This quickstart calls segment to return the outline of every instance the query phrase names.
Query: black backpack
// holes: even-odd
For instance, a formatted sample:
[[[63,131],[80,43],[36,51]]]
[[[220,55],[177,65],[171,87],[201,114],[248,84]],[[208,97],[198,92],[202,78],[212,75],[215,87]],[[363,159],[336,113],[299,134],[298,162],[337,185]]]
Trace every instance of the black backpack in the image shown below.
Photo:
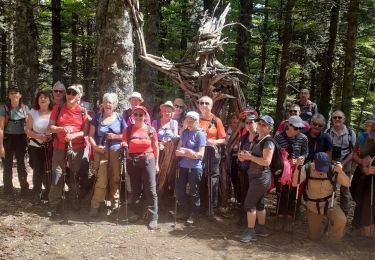
[[[284,160],[282,154],[281,148],[279,144],[270,136],[263,139],[260,144],[260,149],[263,150],[264,145],[266,141],[271,141],[274,145],[275,147],[271,162],[270,166],[269,167],[272,173],[275,177],[281,176],[283,172],[284,166]]]

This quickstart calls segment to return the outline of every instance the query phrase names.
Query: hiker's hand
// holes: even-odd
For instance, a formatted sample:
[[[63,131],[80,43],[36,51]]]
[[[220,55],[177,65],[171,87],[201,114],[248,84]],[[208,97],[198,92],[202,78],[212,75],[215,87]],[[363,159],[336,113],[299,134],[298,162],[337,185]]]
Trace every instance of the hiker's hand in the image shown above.
[[[105,152],[105,147],[103,146],[95,145],[94,148],[95,151],[99,153],[104,154]]]
[[[50,135],[46,135],[42,134],[40,139],[41,139],[43,143],[48,142],[50,140],[51,136]]]
[[[108,140],[112,140],[116,139],[117,135],[113,133],[108,133],[107,132],[106,137]]]
[[[296,163],[295,164],[299,166],[302,166],[304,163],[305,158],[301,156],[296,159]]]
[[[128,146],[127,142],[121,142],[121,147],[128,147]]]
[[[71,141],[75,138],[75,134],[68,133],[70,134],[66,134],[65,139],[66,142],[70,142]]]
[[[0,158],[5,158],[5,150],[3,144],[0,148]]]
[[[208,140],[207,138],[207,145],[211,146],[215,146],[216,144],[216,139],[209,138]]]
[[[63,127],[65,133],[68,134],[73,132],[74,130],[75,129],[71,126],[67,126]]]
[[[340,173],[343,172],[342,168],[343,168],[342,164],[338,162],[336,163],[335,163],[333,171],[334,172]]]
[[[156,172],[157,173],[158,173],[160,169],[159,170],[159,166],[157,162],[155,166]]]
[[[364,167],[368,167],[370,163],[372,158],[369,156],[368,156],[362,159],[362,166]]]
[[[180,149],[176,150],[176,156],[179,157],[186,155],[185,154],[184,150],[183,149]]]
[[[370,175],[374,175],[375,173],[375,166],[370,166],[369,169],[369,173]]]

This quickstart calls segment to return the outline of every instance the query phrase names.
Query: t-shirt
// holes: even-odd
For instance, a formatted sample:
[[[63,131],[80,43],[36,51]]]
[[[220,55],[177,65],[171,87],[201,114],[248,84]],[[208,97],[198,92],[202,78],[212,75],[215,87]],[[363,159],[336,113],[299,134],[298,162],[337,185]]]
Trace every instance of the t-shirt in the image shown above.
[[[33,131],[40,134],[47,134],[48,132],[47,130],[50,118],[49,116],[47,117],[41,117],[38,110],[31,109],[29,113],[33,120]],[[39,145],[32,140],[30,139],[29,145],[36,147],[40,147],[40,145]],[[44,141],[37,139],[36,140],[40,143],[42,143]]]
[[[96,144],[101,145],[107,147],[109,146],[110,149],[115,151],[119,149],[120,149],[121,144],[121,140],[107,140],[106,138],[106,134],[109,133],[120,135],[127,126],[124,119],[120,116],[116,116],[114,120],[109,124],[107,125],[103,123],[103,115],[104,114],[100,113],[94,117],[90,123],[92,125],[96,128],[95,140]]]
[[[250,161],[250,165],[248,171],[248,175],[250,179],[252,178],[267,177],[267,182],[268,180],[268,174],[270,178],[271,172],[271,170],[252,161]],[[254,140],[254,144],[252,148],[251,154],[257,157],[263,157],[263,150],[261,150],[261,142],[263,142],[263,139],[259,140],[259,139],[258,135]],[[269,149],[274,150],[275,146],[273,142],[269,140],[265,141],[264,140],[263,149]]]
[[[25,104],[23,110],[22,106],[21,106],[15,109],[16,108],[10,108],[12,109],[8,110],[9,119],[4,131],[5,134],[25,134],[24,129],[26,116],[29,111],[29,109]],[[5,117],[7,112],[6,113],[6,109],[5,105],[1,105],[0,108],[0,117]]]
[[[299,133],[293,138],[288,137],[285,132],[282,133],[280,133],[276,134],[275,139],[278,144],[288,152],[288,155],[289,159],[296,158],[302,156],[306,159],[308,156],[308,139],[305,134]]]
[[[318,113],[318,109],[316,103],[313,102],[309,100],[307,104],[303,104],[299,101],[296,102],[297,105],[299,105],[301,113],[300,114],[300,118],[304,121],[310,121],[310,120],[313,115]]]
[[[162,139],[166,139],[167,141],[171,140],[171,138],[175,137],[174,132],[175,129],[178,129],[178,123],[176,120],[172,119],[170,121],[168,125],[168,127],[163,128],[161,123],[160,119],[156,119],[158,120],[153,120],[152,125],[156,130],[158,135],[158,141],[160,142],[164,140]]]
[[[365,132],[360,135],[354,148],[354,149],[357,153],[360,159],[361,158],[362,159],[368,156],[373,157],[375,156],[375,140],[370,138],[368,135],[368,132]]]
[[[316,153],[320,152],[324,152],[326,153],[330,151],[332,151],[333,146],[332,144],[331,137],[326,133],[321,132],[316,138],[314,138],[310,135],[310,131],[307,135],[308,139],[309,149],[309,153],[307,158],[304,163],[308,162],[312,162]]]
[[[216,124],[211,123],[211,121],[214,116],[211,112],[208,119],[203,119],[201,118],[199,123],[201,128],[207,133],[207,139],[225,139],[226,136],[225,129],[222,122],[220,118],[216,117]]]
[[[200,147],[204,147],[206,144],[206,138],[205,134],[201,131],[199,130],[191,131],[187,129],[182,132],[181,139],[181,147],[188,148],[193,150],[198,153]],[[202,159],[192,159],[185,157],[181,157],[180,161],[179,166],[183,168],[202,168]]]
[[[88,123],[88,119],[87,112],[83,110],[83,117],[80,105],[77,105],[70,110],[65,103],[61,108],[61,110],[56,122],[55,125],[61,127],[69,126],[73,127],[73,133],[79,132],[83,130],[83,126]],[[61,150],[65,150],[65,136],[66,136],[65,132],[57,132],[54,141],[53,145],[55,149]],[[72,140],[72,144],[74,149],[81,148],[85,146],[85,141],[83,136]],[[58,105],[55,105],[53,109],[50,117],[50,121],[55,121],[57,113],[58,109]]]
[[[152,140],[150,139],[150,135],[149,130],[147,126],[141,127],[137,127],[133,125],[130,134],[130,140],[128,140],[127,135],[127,128],[124,129],[122,133],[122,141],[127,142],[128,146],[128,150],[129,154],[134,153],[154,153],[155,157],[157,156],[157,151],[153,151],[153,144],[157,143],[157,136],[156,131],[152,126]]]

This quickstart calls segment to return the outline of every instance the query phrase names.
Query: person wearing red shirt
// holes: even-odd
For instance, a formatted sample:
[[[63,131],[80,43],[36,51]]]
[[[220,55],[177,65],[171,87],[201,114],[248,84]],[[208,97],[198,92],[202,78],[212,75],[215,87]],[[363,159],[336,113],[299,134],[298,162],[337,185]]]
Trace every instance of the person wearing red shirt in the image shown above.
[[[122,139],[122,146],[128,147],[128,156],[126,164],[130,178],[131,192],[131,196],[135,202],[140,198],[142,191],[142,186],[145,197],[144,206],[145,211],[138,207],[134,207],[134,210],[141,216],[150,216],[150,220],[148,226],[149,229],[153,230],[157,229],[158,213],[158,203],[156,189],[156,173],[159,169],[158,164],[159,153],[157,135],[156,130],[151,126],[146,124],[144,120],[147,114],[147,109],[142,106],[135,106],[133,109],[134,125],[130,125],[123,130]]]
[[[57,206],[61,198],[61,192],[64,187],[64,178],[62,178],[66,173],[66,158],[69,164],[70,174],[71,174],[68,179],[69,193],[69,198],[72,203],[73,208],[78,209],[79,207],[78,194],[78,184],[77,177],[84,150],[85,144],[84,136],[86,136],[88,131],[88,119],[87,112],[79,106],[79,102],[81,93],[80,88],[76,85],[72,85],[68,87],[66,94],[66,102],[62,105],[55,105],[52,111],[48,128],[49,132],[55,135],[53,145],[54,150],[52,160],[52,183],[49,198],[49,206],[48,215],[53,216],[57,211]]]
[[[219,187],[220,165],[221,155],[219,151],[220,147],[225,144],[226,140],[226,136],[225,129],[221,120],[211,112],[213,104],[213,100],[209,96],[204,96],[199,99],[200,122],[199,120],[200,127],[205,131],[207,140],[207,148],[205,152],[205,159],[207,165],[207,161],[210,161],[210,172],[207,174],[210,174],[211,184],[212,190],[211,203],[213,211],[216,211],[218,204],[218,193]],[[208,214],[211,215],[210,206]]]

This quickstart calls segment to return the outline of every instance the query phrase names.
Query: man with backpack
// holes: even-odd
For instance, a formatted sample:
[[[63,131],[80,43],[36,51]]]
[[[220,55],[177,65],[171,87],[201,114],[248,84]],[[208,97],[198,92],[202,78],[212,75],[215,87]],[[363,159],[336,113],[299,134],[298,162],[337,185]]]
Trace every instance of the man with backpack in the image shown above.
[[[68,87],[66,94],[66,103],[54,107],[51,114],[48,129],[50,133],[54,134],[53,148],[54,147],[52,162],[52,182],[49,201],[50,203],[50,207],[47,215],[52,216],[56,213],[59,202],[61,198],[61,194],[65,184],[66,172],[66,163],[69,162],[70,176],[68,176],[69,196],[74,209],[79,209],[79,186],[77,178],[79,171],[85,145],[85,141],[84,136],[86,136],[88,131],[88,116],[86,111],[79,105],[80,95],[82,94],[80,88],[76,84]],[[64,207],[64,200],[62,205]]]
[[[305,165],[300,169],[297,167],[293,175],[293,186],[298,186],[301,182],[305,181],[304,194],[304,200],[306,201],[308,230],[309,238],[314,241],[318,240],[323,236],[326,225],[328,224],[328,236],[331,241],[340,241],[344,235],[344,231],[347,220],[345,215],[339,206],[334,205],[334,197],[336,186],[336,182],[345,187],[350,187],[351,183],[350,179],[343,170],[342,165],[338,162],[332,165],[329,156],[323,152],[317,152],[314,157],[314,161]]]
[[[335,162],[341,162],[344,171],[350,178],[352,162],[352,152],[354,147],[356,143],[356,137],[355,133],[352,129],[345,125],[345,116],[343,112],[339,110],[337,110],[332,113],[331,122],[332,126],[325,132],[330,136],[333,145],[332,152],[332,160]],[[340,186],[340,205],[345,214],[347,216],[350,208],[350,193],[348,188],[344,186]]]

